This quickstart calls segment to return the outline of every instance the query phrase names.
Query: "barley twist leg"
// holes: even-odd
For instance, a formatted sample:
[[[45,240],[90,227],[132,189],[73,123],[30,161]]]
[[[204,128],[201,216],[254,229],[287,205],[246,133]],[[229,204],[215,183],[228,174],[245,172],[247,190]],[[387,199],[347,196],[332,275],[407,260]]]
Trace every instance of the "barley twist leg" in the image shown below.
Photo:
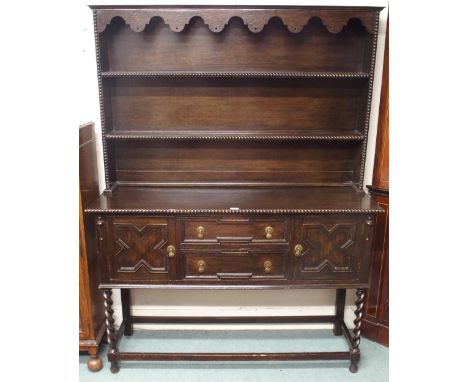
[[[113,303],[112,298],[112,289],[104,289],[104,301],[106,321],[106,329],[108,340],[108,359],[111,363],[111,372],[116,374],[119,370],[119,366],[116,357],[118,355],[118,351],[114,323],[115,321],[113,317],[114,311],[112,308]]]
[[[356,317],[354,321],[353,335],[351,343],[350,355],[351,359],[351,363],[349,368],[350,372],[355,373],[359,370],[357,366],[360,358],[360,352],[359,348],[361,332],[361,326],[363,315],[363,311],[365,295],[365,289],[359,288],[356,292],[357,299],[356,300],[356,309],[354,313]]]

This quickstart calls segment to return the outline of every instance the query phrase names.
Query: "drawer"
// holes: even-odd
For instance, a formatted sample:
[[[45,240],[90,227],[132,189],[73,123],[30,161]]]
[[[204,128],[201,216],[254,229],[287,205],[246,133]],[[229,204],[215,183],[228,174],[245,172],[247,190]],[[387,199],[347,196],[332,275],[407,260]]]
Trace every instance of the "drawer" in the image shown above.
[[[289,247],[284,245],[273,252],[257,250],[224,250],[204,252],[193,250],[192,251],[186,250],[181,253],[183,260],[183,279],[235,280],[266,279],[287,279],[287,273],[288,255]]]
[[[198,244],[236,242],[269,243],[288,243],[288,219],[227,217],[221,218],[202,218],[184,219],[181,223],[181,243],[187,243]]]

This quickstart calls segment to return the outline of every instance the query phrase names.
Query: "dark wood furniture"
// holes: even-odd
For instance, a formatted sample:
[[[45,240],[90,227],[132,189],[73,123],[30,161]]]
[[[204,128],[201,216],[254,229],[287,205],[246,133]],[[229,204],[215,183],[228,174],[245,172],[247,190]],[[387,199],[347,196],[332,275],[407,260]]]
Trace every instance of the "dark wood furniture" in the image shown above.
[[[93,7],[106,181],[106,192],[85,210],[94,219],[102,274],[100,286],[104,292],[111,372],[117,372],[121,360],[296,360],[335,359],[350,360],[350,371],[357,372],[363,303],[369,283],[370,252],[375,216],[383,210],[362,190],[380,8],[268,7]],[[345,335],[350,347],[344,352],[300,353],[151,353],[119,352],[118,342],[123,334],[132,335],[132,323],[151,322],[326,322],[333,323],[335,335]],[[222,317],[188,318],[131,316],[130,290],[137,288],[233,289],[336,288],[336,314],[317,317]],[[350,332],[343,321],[346,288],[357,288],[355,327]],[[122,290],[123,321],[118,329],[114,327],[112,287]]]
[[[88,368],[93,371],[99,371],[102,367],[102,360],[97,356],[100,343],[105,332],[105,318],[101,295],[98,288],[99,280],[94,235],[89,236],[85,227],[85,220],[91,217],[84,215],[84,208],[99,196],[98,174],[97,169],[94,124],[88,123],[81,126],[79,130],[79,176],[80,180],[79,207],[79,350],[88,352],[91,356],[88,361]]]
[[[362,334],[388,347],[389,341],[389,71],[388,54],[389,36],[387,23],[387,31],[381,95],[379,115],[378,132],[374,165],[373,182],[372,186],[367,186],[377,203],[385,210],[385,214],[379,215],[376,220],[375,228],[375,235],[372,250],[372,257],[371,274],[369,291],[364,310],[364,315],[362,325]]]

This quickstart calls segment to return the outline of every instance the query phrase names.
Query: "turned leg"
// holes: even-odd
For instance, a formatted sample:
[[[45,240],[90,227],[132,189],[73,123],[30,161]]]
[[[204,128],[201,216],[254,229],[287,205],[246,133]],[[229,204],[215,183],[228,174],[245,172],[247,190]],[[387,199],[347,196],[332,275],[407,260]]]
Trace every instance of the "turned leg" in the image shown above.
[[[346,294],[346,289],[337,289],[336,291],[335,310],[335,320],[333,328],[333,332],[335,336],[339,336],[342,335],[342,322],[344,318],[344,314]]]
[[[359,288],[356,292],[357,299],[356,300],[356,309],[354,313],[356,317],[354,321],[353,335],[351,343],[351,348],[350,353],[351,359],[351,363],[349,368],[350,372],[355,373],[359,370],[357,366],[360,358],[360,352],[359,348],[361,331],[361,324],[363,316],[363,312],[365,293],[365,289]]]
[[[115,329],[114,326],[114,321],[113,314],[114,312],[112,308],[113,303],[112,298],[112,289],[104,289],[104,301],[106,321],[106,330],[108,341],[108,359],[111,363],[111,372],[116,374],[119,370],[119,366],[116,357],[118,354]]]
[[[122,314],[124,326],[124,335],[127,336],[131,336],[133,333],[133,326],[131,321],[130,306],[131,306],[130,289],[121,289],[121,296]]]

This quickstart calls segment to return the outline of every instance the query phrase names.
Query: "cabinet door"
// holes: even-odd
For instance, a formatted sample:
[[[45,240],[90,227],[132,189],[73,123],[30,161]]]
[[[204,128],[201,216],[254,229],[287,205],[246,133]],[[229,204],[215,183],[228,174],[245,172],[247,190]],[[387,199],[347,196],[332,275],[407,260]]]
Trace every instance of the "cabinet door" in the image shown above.
[[[105,251],[107,259],[110,281],[136,281],[169,280],[174,279],[176,266],[175,255],[171,254],[167,247],[175,245],[175,226],[173,218],[149,217],[109,216],[106,220],[107,242]]]
[[[372,221],[366,216],[357,215],[355,216],[322,216],[299,219],[296,223],[296,239],[293,243],[293,266],[295,279],[328,281],[332,284],[341,281],[367,283],[371,237],[372,232],[371,227]]]

